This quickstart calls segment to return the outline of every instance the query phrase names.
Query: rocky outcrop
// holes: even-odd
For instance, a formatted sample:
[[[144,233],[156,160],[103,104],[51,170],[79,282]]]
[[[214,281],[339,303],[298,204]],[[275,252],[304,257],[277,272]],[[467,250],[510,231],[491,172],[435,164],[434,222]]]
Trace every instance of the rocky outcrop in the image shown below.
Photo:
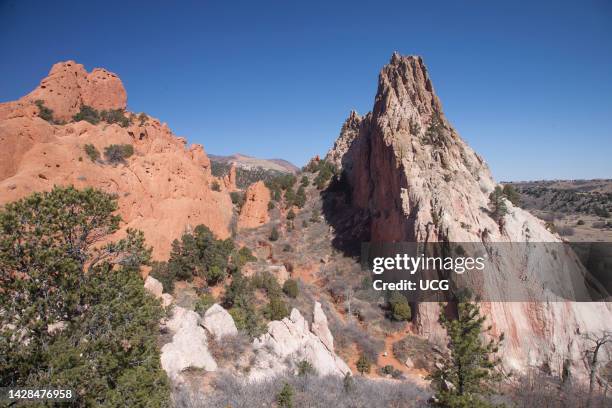
[[[173,334],[171,342],[164,345],[161,350],[161,354],[160,358],[162,367],[166,372],[169,378],[175,383],[180,383],[183,381],[181,374],[186,368],[196,368],[211,372],[217,370],[217,365],[209,351],[206,333],[204,329],[199,326],[199,317],[197,313],[178,306],[174,306],[172,317],[166,324],[166,328]]]
[[[55,65],[39,87],[18,101],[0,104],[0,205],[18,199],[37,191],[48,191],[55,185],[73,185],[79,188],[94,187],[117,195],[120,214],[125,222],[117,235],[122,235],[128,227],[143,230],[148,244],[154,248],[153,258],[166,260],[172,240],[178,237],[189,227],[204,223],[220,238],[228,237],[233,205],[226,191],[213,191],[210,186],[212,181],[210,162],[202,146],[196,145],[186,148],[185,140],[174,135],[166,124],[148,116],[140,117],[126,112],[132,123],[126,127],[102,122],[96,125],[83,121],[70,121],[83,103],[98,109],[122,109],[126,107],[126,95],[120,80],[116,75],[98,68],[87,74],[82,65],[69,61]],[[103,149],[111,144],[131,144],[136,152],[122,164],[114,166],[104,162]],[[60,126],[41,119],[35,100],[42,100],[46,106],[52,109],[54,119],[69,122]],[[103,156],[98,160],[92,161],[84,151],[84,145],[92,144]]]
[[[342,128],[340,136],[326,158],[343,170],[350,188],[352,206],[366,215],[368,241],[377,242],[478,242],[486,249],[496,242],[515,243],[533,242],[560,243],[560,238],[546,229],[543,222],[508,202],[509,212],[504,218],[503,228],[488,214],[489,195],[496,185],[486,164],[461,138],[445,117],[422,58],[413,56],[403,57],[395,53],[380,73],[373,111],[362,117],[352,111]],[[580,365],[581,333],[612,328],[612,313],[609,303],[573,303],[552,297],[550,302],[497,302],[482,303],[482,308],[497,333],[507,334],[502,358],[508,367],[521,370],[530,365],[542,365],[568,358]],[[586,291],[584,280],[585,271],[578,265],[574,254],[570,251],[538,258],[541,263],[529,279],[534,287],[557,287],[563,289],[571,282],[575,291]],[[476,286],[493,297],[508,287],[508,281],[520,282],[525,268],[518,260],[532,259],[526,245],[508,245],[511,253],[497,260],[497,270],[487,274],[487,279]],[[434,303],[417,304],[415,320],[417,330],[436,341],[443,335],[437,322],[438,306]]]
[[[269,189],[265,185],[263,181],[259,181],[249,186],[245,194],[245,201],[242,207],[239,215],[238,224],[238,229],[249,228],[255,228],[261,226],[269,221],[268,209],[268,205],[271,197]]]
[[[223,177],[224,184],[226,189],[229,191],[233,191],[237,190],[236,179],[236,167],[234,163],[231,163],[230,168],[227,175]]]
[[[254,340],[253,346],[256,351],[256,359],[249,373],[248,380],[255,381],[271,378],[288,369],[295,368],[295,365],[301,361],[309,361],[320,376],[331,375],[341,376],[350,371],[346,363],[333,352],[333,338],[325,334],[330,329],[322,326],[326,320],[321,318],[320,313],[324,315],[318,304],[318,311],[315,305],[315,313],[319,313],[317,331],[325,335],[321,336],[309,330],[308,323],[296,308],[292,310],[290,316],[281,320],[268,323],[268,332]],[[331,343],[331,348],[327,346]]]
[[[219,339],[225,336],[236,335],[238,332],[236,326],[232,317],[224,308],[217,304],[213,304],[205,313],[201,321],[202,326],[212,335],[216,338]]]
[[[119,76],[102,68],[95,68],[92,72],[88,73],[82,64],[78,64],[74,61],[58,62],[52,67],[47,77],[41,81],[38,87],[30,93],[14,103],[0,105],[0,119],[12,114],[19,115],[23,109],[33,105],[36,100],[43,101],[45,106],[51,109],[56,120],[63,121],[70,121],[75,114],[79,112],[81,106],[86,105],[98,110],[109,110],[126,109],[127,103],[127,95]]]
[[[150,292],[153,296],[157,298],[161,298],[163,294],[163,285],[156,279],[151,276],[147,276],[145,280],[144,286],[146,290]]]
[[[329,351],[334,352],[334,340],[330,330],[329,330],[327,318],[319,302],[315,302],[313,316],[312,331],[321,341],[325,345]]]

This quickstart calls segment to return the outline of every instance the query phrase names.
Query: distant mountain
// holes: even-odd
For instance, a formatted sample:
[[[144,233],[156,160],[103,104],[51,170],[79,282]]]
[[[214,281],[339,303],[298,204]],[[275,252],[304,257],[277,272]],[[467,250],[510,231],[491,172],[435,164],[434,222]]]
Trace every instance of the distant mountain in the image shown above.
[[[286,160],[280,159],[261,159],[237,153],[229,156],[224,156],[209,154],[209,158],[213,162],[228,164],[234,163],[235,167],[250,170],[261,168],[265,170],[272,170],[285,173],[296,173],[300,170],[298,167]]]

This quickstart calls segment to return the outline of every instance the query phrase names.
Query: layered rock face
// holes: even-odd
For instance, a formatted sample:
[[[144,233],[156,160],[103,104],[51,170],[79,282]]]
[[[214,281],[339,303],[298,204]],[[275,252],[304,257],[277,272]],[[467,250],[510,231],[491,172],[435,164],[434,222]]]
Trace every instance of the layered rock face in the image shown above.
[[[144,231],[148,244],[154,247],[153,258],[164,259],[169,254],[171,242],[189,227],[204,223],[221,238],[229,237],[229,227],[232,215],[232,205],[227,191],[212,191],[210,161],[201,145],[186,146],[185,139],[176,137],[167,126],[154,118],[134,119],[128,127],[102,122],[96,125],[84,121],[70,122],[83,103],[99,110],[122,109],[126,108],[126,93],[120,80],[116,75],[99,68],[87,73],[82,65],[69,61],[54,65],[50,73],[34,91],[17,101],[0,104],[0,204],[15,200],[37,191],[50,190],[55,185],[73,185],[79,188],[93,187],[117,194],[120,214],[125,222],[122,231],[129,227]],[[86,144],[93,144],[102,154],[110,144],[131,144],[136,152],[122,164],[114,165],[90,160],[83,150]],[[69,122],[62,125],[55,125],[40,118],[36,100],[42,100],[45,106],[53,110],[53,119]]]
[[[260,226],[269,221],[268,206],[271,196],[269,189],[265,185],[263,181],[258,181],[258,182],[251,184],[246,191],[245,196],[245,201],[240,212],[238,222],[238,228],[255,228]]]
[[[526,251],[527,246],[513,243],[538,242],[561,243],[558,236],[549,232],[542,221],[507,202],[509,210],[502,229],[488,212],[489,196],[496,185],[486,164],[460,137],[446,119],[422,59],[414,56],[403,57],[395,53],[379,75],[378,89],[373,111],[362,117],[353,111],[344,124],[338,139],[326,158],[343,170],[350,185],[352,206],[368,214],[369,239],[374,242],[479,242],[486,249],[493,242],[508,242],[508,253],[497,261],[497,270],[489,274],[478,285],[492,297],[504,290],[510,280],[520,287],[526,263],[534,257]],[[564,359],[581,362],[581,333],[612,328],[612,312],[609,304],[565,302],[551,295],[551,302],[483,302],[482,307],[497,333],[505,332],[507,339],[502,354],[507,366],[521,371],[530,365],[548,364],[554,370],[560,370]],[[586,292],[583,280],[585,272],[572,252],[567,252],[539,259],[541,265],[531,269],[536,275],[528,277],[534,285],[546,289],[548,285],[563,288],[572,283],[571,291]],[[439,341],[443,335],[437,323],[438,307],[433,303],[421,303],[416,309],[416,326],[421,333]],[[574,367],[579,371],[585,367]]]

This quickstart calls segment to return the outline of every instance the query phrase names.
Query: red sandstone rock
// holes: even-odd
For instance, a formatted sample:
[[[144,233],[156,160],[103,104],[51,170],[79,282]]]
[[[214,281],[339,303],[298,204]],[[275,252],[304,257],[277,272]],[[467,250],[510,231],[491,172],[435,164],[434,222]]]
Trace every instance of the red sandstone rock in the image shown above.
[[[245,202],[242,206],[238,221],[238,228],[253,228],[258,227],[269,221],[268,210],[268,206],[271,196],[269,189],[265,185],[263,181],[259,181],[249,186],[246,192],[245,198]]]
[[[138,119],[126,128],[101,122],[97,126],[84,121],[56,126],[38,117],[38,109],[32,102],[37,99],[43,99],[48,107],[54,110],[54,118],[68,120],[79,110],[81,102],[98,109],[121,109],[126,107],[126,95],[118,76],[98,68],[88,74],[80,64],[69,61],[54,65],[50,74],[36,90],[17,101],[0,104],[0,204],[15,200],[37,191],[48,191],[55,185],[74,185],[79,188],[91,186],[117,194],[120,214],[125,222],[119,236],[128,227],[143,229],[148,244],[154,247],[153,257],[157,259],[164,259],[168,256],[172,240],[180,236],[187,227],[204,224],[222,239],[228,237],[233,206],[227,192],[215,192],[210,189],[211,177],[210,162],[202,146],[194,144],[186,151],[184,139],[176,137],[166,125],[150,117],[141,125]],[[102,153],[109,144],[132,144],[136,153],[124,163],[115,166],[101,162],[92,162],[84,151],[85,144],[92,144]]]

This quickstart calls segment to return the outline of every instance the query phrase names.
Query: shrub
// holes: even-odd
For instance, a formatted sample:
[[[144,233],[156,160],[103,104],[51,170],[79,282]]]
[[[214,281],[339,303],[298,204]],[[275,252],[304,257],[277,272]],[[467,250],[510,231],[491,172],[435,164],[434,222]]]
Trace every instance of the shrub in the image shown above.
[[[90,159],[91,161],[96,162],[100,157],[100,153],[97,149],[93,144],[87,144],[84,146],[84,150],[86,154]]]
[[[209,285],[213,286],[220,282],[225,278],[226,274],[225,270],[221,269],[221,267],[217,265],[211,265],[208,269],[205,275],[206,276],[206,280]]]
[[[491,214],[492,218],[499,223],[508,212],[502,188],[500,186],[496,186],[493,192],[490,193],[489,198],[489,207]]]
[[[243,353],[248,349],[251,342],[248,337],[241,333],[223,336],[220,340],[211,336],[208,339],[208,347],[215,361],[219,363],[236,362]]]
[[[138,116],[138,118],[140,126],[143,126],[148,120],[148,116],[143,112],[141,112]]]
[[[270,320],[281,320],[289,315],[286,303],[282,299],[279,295],[272,295],[268,304],[264,310],[264,316]]]
[[[172,294],[174,290],[174,283],[177,277],[171,271],[169,267],[167,262],[153,262],[151,271],[149,275],[156,279],[162,284],[164,292]]]
[[[269,201],[268,204],[267,208],[268,208],[269,211],[275,208],[274,202],[273,201]]]
[[[281,292],[281,288],[275,276],[268,271],[264,271],[256,274],[251,280],[251,284],[256,288],[260,289],[264,289],[269,297],[276,297],[280,296]]]
[[[279,393],[276,398],[277,403],[280,408],[293,408],[293,401],[292,403],[294,391],[290,384],[289,385],[286,381],[284,385]]]
[[[283,252],[293,252],[293,247],[289,244],[285,244],[283,247]]]
[[[195,304],[194,309],[198,314],[202,315],[216,302],[214,297],[210,294],[209,293],[205,293],[198,298]]]
[[[104,121],[110,124],[118,123],[122,127],[126,127],[130,125],[130,118],[125,117],[123,109],[117,109],[115,110],[107,110],[109,111],[103,110],[99,116],[101,121]]]
[[[585,225],[585,221],[581,219],[579,219],[576,224],[576,225],[580,226]]]
[[[595,215],[600,216],[598,217],[606,218],[610,217],[610,214],[608,210],[600,206],[596,207],[595,207],[594,211]]]
[[[395,379],[402,379],[403,375],[401,371],[396,369],[391,365],[385,365],[385,366],[379,369],[379,374],[382,376],[390,376]]]
[[[356,367],[359,372],[363,375],[370,372],[371,364],[370,360],[368,358],[365,354],[361,354],[356,364]]]
[[[287,217],[287,220],[291,220],[295,219],[296,216],[292,209],[287,213],[286,219]]]
[[[520,195],[517,191],[513,186],[509,184],[505,184],[503,187],[503,193],[504,195],[513,205],[518,206],[520,203]]]
[[[106,147],[105,146],[104,155],[107,161],[112,164],[125,163],[125,159],[126,159],[132,156],[134,152],[133,146],[128,144],[123,144],[119,145],[117,144],[113,144]]]
[[[297,363],[298,375],[299,376],[303,377],[311,375],[316,375],[316,370],[311,363],[307,360],[302,360]]]
[[[324,160],[321,160],[318,165],[317,169],[316,169],[318,173],[314,180],[314,185],[320,190],[324,188],[327,184],[330,179],[337,173],[337,170],[333,164],[329,163]]]
[[[309,181],[308,177],[304,175],[301,179],[300,184],[301,186],[306,187],[309,185]]]
[[[245,198],[243,193],[235,191],[231,191],[233,192],[230,192],[230,197],[232,201],[233,204],[237,206],[238,210],[239,208],[240,210],[244,203]]]
[[[311,224],[312,223],[316,223],[320,221],[320,211],[317,209],[313,209],[312,212],[310,219]]]
[[[36,100],[35,103],[39,110],[39,117],[44,120],[51,123],[55,123],[53,116],[53,110],[52,110],[44,105],[44,101],[42,100]]]
[[[219,192],[221,191],[220,184],[217,180],[214,180],[211,185],[211,189],[214,191]]]
[[[268,238],[271,241],[277,241],[279,238],[279,233],[276,227],[273,227]]]
[[[257,260],[257,258],[253,255],[251,250],[247,247],[245,247],[247,246],[240,248],[235,255],[232,256],[235,258],[235,263],[238,268],[240,268],[245,264],[249,262],[253,262]]]
[[[170,258],[168,262],[170,268],[176,279],[191,279],[196,275],[206,280],[209,285],[214,285],[221,281],[225,276],[228,270],[230,253],[231,255],[235,249],[232,239],[220,240],[216,239],[208,227],[199,224],[192,232],[187,232],[183,234],[180,240],[173,240]]]
[[[100,115],[98,111],[89,106],[85,105],[81,105],[79,112],[73,116],[73,120],[78,122],[83,120],[95,125],[100,122]]]
[[[574,228],[573,228],[569,226],[562,226],[557,229],[560,236],[570,236],[574,235],[575,231]]]
[[[296,196],[295,194],[294,204],[299,208],[303,208],[306,202],[306,198],[304,186],[300,186],[297,191]]]
[[[407,321],[411,319],[411,309],[409,303],[404,295],[397,291],[392,291],[391,295],[389,299],[389,306],[392,319],[398,321]]]
[[[298,285],[296,280],[292,279],[287,279],[283,285],[283,291],[288,297],[295,298],[298,296],[299,290]]]

